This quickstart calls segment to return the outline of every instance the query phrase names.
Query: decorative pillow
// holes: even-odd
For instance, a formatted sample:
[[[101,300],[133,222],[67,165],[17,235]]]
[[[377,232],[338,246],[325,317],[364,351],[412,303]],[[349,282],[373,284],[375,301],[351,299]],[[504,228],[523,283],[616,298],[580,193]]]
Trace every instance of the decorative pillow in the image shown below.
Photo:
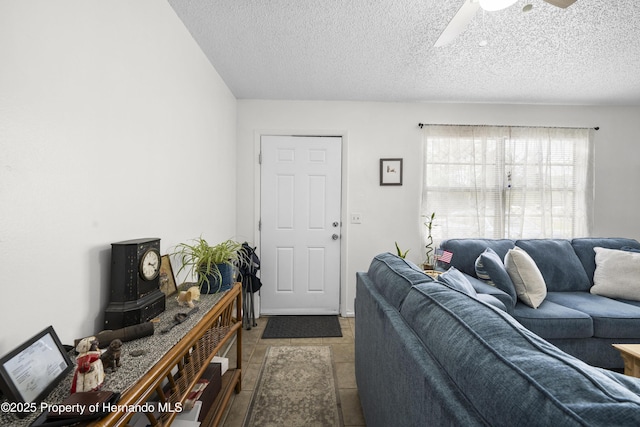
[[[513,283],[518,297],[522,302],[533,308],[537,308],[543,301],[547,294],[546,284],[543,277],[534,260],[521,248],[517,247],[510,249],[505,257],[505,266],[509,276]]]
[[[501,290],[507,293],[511,298],[513,306],[515,306],[517,299],[516,291],[513,283],[506,269],[502,260],[496,252],[492,248],[487,248],[478,258],[476,261],[476,274],[479,279],[486,281],[486,283],[496,287]]]
[[[640,253],[622,250],[608,249],[600,247],[594,247],[596,265],[596,269],[594,275],[594,284],[590,290],[591,293],[607,297],[633,300],[640,301]]]
[[[494,282],[492,281],[490,276],[486,268],[482,259],[482,255],[489,253],[492,253],[497,255],[493,249],[488,248],[478,256],[475,262],[475,272],[477,278],[492,286],[496,286]]]
[[[469,281],[464,275],[463,273],[458,270],[454,267],[450,267],[447,271],[439,276],[439,280],[445,283],[451,287],[455,289],[459,290],[467,294],[475,297],[477,293]]]

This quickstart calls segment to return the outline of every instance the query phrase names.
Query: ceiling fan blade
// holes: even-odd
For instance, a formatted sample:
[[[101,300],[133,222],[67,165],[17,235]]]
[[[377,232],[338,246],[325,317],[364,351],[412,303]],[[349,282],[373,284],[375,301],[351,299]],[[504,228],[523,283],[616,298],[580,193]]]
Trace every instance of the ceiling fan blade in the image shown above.
[[[562,8],[566,8],[574,3],[577,0],[543,0],[546,2],[555,6]]]
[[[474,17],[480,6],[477,0],[465,0],[463,4],[443,31],[435,43],[433,47],[440,47],[449,44],[463,32]]]

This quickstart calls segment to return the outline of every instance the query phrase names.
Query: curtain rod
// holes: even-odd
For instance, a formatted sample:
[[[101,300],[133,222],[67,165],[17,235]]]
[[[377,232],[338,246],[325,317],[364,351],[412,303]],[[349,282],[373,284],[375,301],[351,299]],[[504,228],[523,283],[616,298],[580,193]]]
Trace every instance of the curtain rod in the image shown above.
[[[547,126],[517,126],[495,125],[470,125],[448,124],[432,124],[418,123],[418,125],[421,129],[425,126],[455,126],[478,127],[494,127],[527,128],[525,127],[534,128],[543,128],[564,129],[586,129],[579,127],[569,127]],[[600,126],[590,128],[596,131],[600,129]]]

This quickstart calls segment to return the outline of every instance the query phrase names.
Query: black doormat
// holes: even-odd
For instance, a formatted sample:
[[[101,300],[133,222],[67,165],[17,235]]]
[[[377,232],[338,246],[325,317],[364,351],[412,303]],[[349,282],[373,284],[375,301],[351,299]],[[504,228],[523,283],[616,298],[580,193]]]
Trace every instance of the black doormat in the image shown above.
[[[342,337],[342,333],[338,316],[334,315],[311,315],[309,316],[277,316],[269,317],[268,321],[262,336],[263,339],[276,338],[308,338],[331,337]]]

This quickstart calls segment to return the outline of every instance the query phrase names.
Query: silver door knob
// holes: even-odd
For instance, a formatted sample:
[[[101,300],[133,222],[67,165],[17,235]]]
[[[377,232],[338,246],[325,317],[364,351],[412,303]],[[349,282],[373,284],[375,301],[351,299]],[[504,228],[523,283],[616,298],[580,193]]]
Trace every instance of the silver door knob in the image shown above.
[[[334,234],[331,236],[333,240],[337,240],[339,237],[339,235],[338,234]]]

